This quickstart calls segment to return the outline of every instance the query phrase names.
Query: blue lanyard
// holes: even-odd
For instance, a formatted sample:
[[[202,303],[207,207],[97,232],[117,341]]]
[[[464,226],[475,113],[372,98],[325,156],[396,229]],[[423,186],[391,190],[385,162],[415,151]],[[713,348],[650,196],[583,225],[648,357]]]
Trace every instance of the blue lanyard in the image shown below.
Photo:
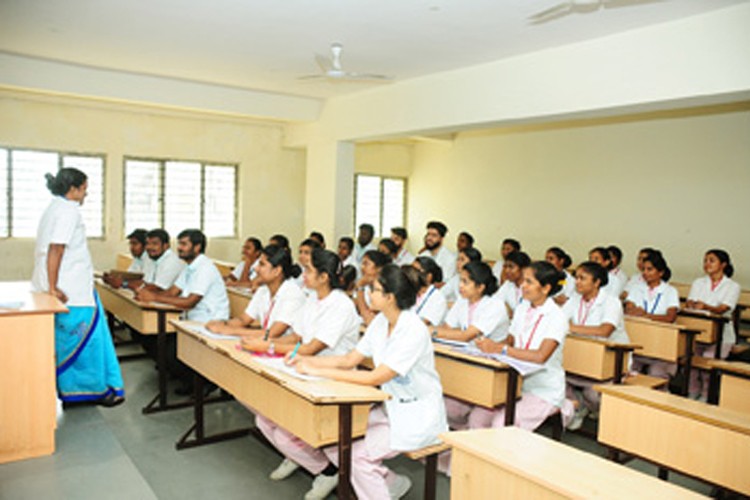
[[[662,293],[658,293],[657,296],[651,311],[649,313],[648,308],[648,304],[647,300],[644,299],[644,310],[650,314],[654,314],[654,312],[656,309],[660,300]]]
[[[422,309],[428,301],[432,293],[435,291],[436,287],[432,285],[432,287],[427,294],[425,298],[417,308],[416,313],[419,314]]]

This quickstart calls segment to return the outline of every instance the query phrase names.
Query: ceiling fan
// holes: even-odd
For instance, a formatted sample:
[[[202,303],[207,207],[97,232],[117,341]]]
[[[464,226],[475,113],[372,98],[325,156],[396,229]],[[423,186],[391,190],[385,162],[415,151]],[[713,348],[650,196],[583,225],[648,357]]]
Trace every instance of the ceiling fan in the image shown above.
[[[341,56],[343,49],[342,44],[336,42],[331,44],[331,56],[327,57],[316,53],[315,59],[321,70],[321,73],[306,75],[297,78],[300,80],[327,80],[333,82],[383,82],[392,80],[392,77],[380,74],[354,72],[343,70],[341,62]]]
[[[606,9],[629,7],[666,1],[667,0],[566,0],[556,5],[532,15],[528,18],[531,24],[540,24],[556,20],[572,14],[587,14]]]

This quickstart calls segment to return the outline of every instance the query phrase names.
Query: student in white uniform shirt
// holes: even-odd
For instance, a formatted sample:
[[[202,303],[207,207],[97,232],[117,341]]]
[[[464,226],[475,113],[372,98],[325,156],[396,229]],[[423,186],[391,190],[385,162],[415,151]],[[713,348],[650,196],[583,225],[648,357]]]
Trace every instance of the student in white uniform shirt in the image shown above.
[[[548,262],[535,262],[524,270],[523,294],[525,299],[517,308],[506,341],[498,343],[488,338],[479,339],[476,344],[483,352],[500,353],[521,360],[544,365],[544,369],[524,377],[522,384],[522,397],[516,405],[514,426],[529,430],[535,430],[552,414],[560,409],[565,425],[573,415],[573,404],[565,398],[565,372],[562,365],[564,340],[568,329],[568,323],[562,311],[551,298],[561,287],[564,275]],[[504,427],[505,407],[493,412],[482,409],[491,416],[481,423],[491,423],[494,428]]]
[[[625,272],[621,268],[623,254],[621,249],[615,245],[609,245],[607,249],[610,256],[611,265],[610,274],[610,278],[613,277],[617,278],[620,282],[617,288],[621,291],[617,298],[623,299],[626,295],[625,288],[628,282],[628,278]]]
[[[493,296],[497,289],[497,281],[488,265],[480,261],[466,264],[461,272],[460,297],[451,308],[446,317],[443,325],[433,329],[433,336],[437,338],[468,342],[487,337],[499,342],[507,337],[509,322],[505,307],[502,302]],[[458,429],[473,428],[473,417],[475,406],[446,396],[445,401],[447,414],[451,428]]]
[[[507,238],[502,241],[500,252],[500,256],[494,264],[492,269],[494,274],[498,280],[498,283],[502,284],[506,279],[503,272],[504,261],[511,252],[521,252],[521,245],[519,241],[511,238]]]
[[[531,260],[527,254],[519,251],[508,254],[503,265],[503,272],[505,280],[496,293],[496,297],[503,301],[506,304],[509,316],[512,318],[515,310],[523,302],[523,294],[521,288],[523,281],[523,271],[531,264]]]
[[[326,249],[325,237],[324,236],[321,232],[317,231],[311,231],[311,232],[308,237],[308,238],[313,240],[317,242],[319,244],[319,248],[324,249]]]
[[[459,297],[460,273],[468,262],[482,262],[482,254],[478,249],[472,248],[466,248],[458,252],[456,263],[456,273],[440,290],[447,302],[454,303]]]
[[[456,250],[457,254],[466,249],[473,248],[475,239],[471,234],[465,231],[463,231],[458,234],[456,242]]]
[[[365,255],[368,251],[377,249],[373,241],[374,235],[374,227],[368,223],[364,223],[359,226],[358,230],[357,241],[354,248],[354,254],[358,264],[361,265],[361,262]]]
[[[305,295],[293,279],[298,276],[299,268],[293,264],[288,251],[275,245],[268,245],[263,249],[257,270],[258,274],[257,279],[259,286],[244,312],[239,316],[227,321],[212,321],[205,326],[210,330],[217,333],[249,336],[266,340],[276,339],[292,332],[291,327],[295,322],[306,300]]]
[[[624,291],[625,283],[621,282],[612,271],[612,262],[608,248],[599,246],[594,248],[589,251],[589,260],[598,263],[608,271],[609,283],[601,290],[612,295],[619,299]]]
[[[351,265],[358,269],[358,263],[356,258],[353,253],[354,247],[354,240],[349,237],[343,237],[339,239],[337,250],[338,250],[338,256],[341,262],[343,267]]]
[[[654,251],[654,249],[649,247],[641,248],[637,255],[636,264],[638,272],[631,276],[626,285],[623,295],[623,302],[634,287],[646,284],[642,274],[643,272],[643,262],[648,253]]]
[[[436,221],[432,221],[427,224],[427,231],[424,238],[425,249],[418,255],[432,257],[443,271],[443,277],[444,281],[448,281],[456,272],[456,255],[444,246],[444,238],[447,233],[448,229],[442,222]]]
[[[262,249],[262,243],[257,237],[248,237],[242,247],[242,259],[235,267],[230,274],[226,276],[225,281],[228,285],[241,286],[255,288],[254,281],[257,275],[257,267]]]
[[[634,288],[628,295],[625,305],[625,314],[673,324],[676,319],[680,304],[678,291],[667,283],[671,276],[671,272],[663,256],[660,251],[655,250],[645,255],[643,276],[645,284]],[[646,366],[649,375],[667,379],[676,372],[675,364],[635,355],[633,360],[632,367],[635,371],[640,371]]]
[[[387,255],[395,264],[395,260],[398,255],[399,247],[389,238],[384,238],[379,241],[378,246],[378,251]]]
[[[303,271],[310,265],[312,252],[316,249],[320,248],[318,241],[310,238],[303,240],[299,247],[297,267],[299,271],[297,275],[294,279],[299,288],[303,291],[306,296],[310,295],[312,293],[305,285],[303,275]]]
[[[720,355],[722,359],[726,358],[736,341],[736,334],[732,318],[732,314],[738,302],[741,290],[740,285],[731,279],[734,273],[734,269],[729,255],[726,251],[719,249],[712,249],[706,252],[703,262],[703,268],[706,275],[695,280],[692,284],[686,304],[686,308],[701,310],[726,317],[728,322],[724,323]],[[706,398],[708,388],[708,374],[697,370],[692,370],[689,389],[689,395],[694,398]],[[695,355],[710,358],[714,358],[717,346],[713,345],[695,344]]]
[[[170,237],[167,231],[163,229],[155,229],[150,231],[147,235],[146,251],[149,257],[148,263],[145,267],[143,283],[134,285],[136,289],[142,286],[153,291],[160,291],[169,289],[176,281],[185,268],[185,262],[176,254],[170,248]]]
[[[618,299],[609,294],[600,292],[601,287],[606,285],[609,279],[607,271],[599,264],[588,261],[577,266],[575,283],[576,291],[563,306],[563,312],[569,323],[570,333],[621,343],[628,343],[629,339],[625,330],[622,305]],[[579,400],[580,404],[568,428],[574,430],[580,428],[585,417],[590,414],[594,415],[598,413],[600,397],[594,389],[591,381],[571,375],[567,375],[567,398]]]
[[[410,266],[401,266],[407,274],[411,281],[417,282],[419,286],[416,302],[412,310],[417,313],[427,326],[436,326],[442,323],[447,311],[447,304],[444,298],[433,282],[435,275],[440,276],[442,271],[432,259],[425,257],[420,257]],[[413,269],[413,275],[410,269]]]
[[[562,307],[571,296],[575,293],[576,287],[576,283],[575,279],[567,270],[572,264],[572,259],[564,250],[559,247],[551,247],[546,251],[545,260],[554,265],[556,269],[565,275],[565,282],[562,288],[553,298],[556,304]]]
[[[408,239],[408,233],[406,229],[402,227],[393,227],[391,231],[390,239],[398,246],[398,251],[394,263],[399,266],[410,265],[414,262],[415,258],[408,250],[406,247],[406,243]]]
[[[383,404],[373,407],[370,412],[365,437],[354,442],[352,446],[352,484],[359,499],[401,499],[411,487],[411,481],[406,477],[394,473],[382,462],[404,451],[415,450],[438,442],[438,435],[447,429],[440,379],[434,365],[434,356],[429,332],[426,326],[411,309],[416,301],[417,284],[410,281],[404,272],[394,264],[383,267],[378,278],[373,284],[372,305],[379,313],[370,325],[356,348],[345,356],[310,357],[298,356],[293,360],[300,372],[358,384],[378,386],[392,397]],[[372,357],[375,367],[372,371],[352,370],[368,357]],[[323,450],[332,462],[338,463],[337,448],[331,447]]]
[[[148,259],[146,252],[145,254],[146,237],[147,231],[144,229],[136,229],[127,236],[129,248],[132,260],[126,272],[135,273],[144,273],[144,261]],[[105,272],[102,278],[105,283],[115,288],[119,288],[123,286],[124,282],[120,275],[113,275]]]
[[[381,269],[386,265],[391,263],[390,258],[384,254],[376,250],[369,250],[363,257],[361,263],[361,277],[357,282],[355,302],[359,314],[362,318],[365,325],[370,323],[378,312],[371,307],[371,292],[373,283],[376,281]]]

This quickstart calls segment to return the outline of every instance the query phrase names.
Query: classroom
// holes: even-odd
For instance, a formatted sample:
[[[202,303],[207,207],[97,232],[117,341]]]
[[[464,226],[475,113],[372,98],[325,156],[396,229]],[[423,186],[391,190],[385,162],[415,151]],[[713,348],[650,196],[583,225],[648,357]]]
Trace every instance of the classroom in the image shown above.
[[[572,257],[573,269],[596,247],[616,244],[624,253],[621,270],[633,277],[639,248],[658,248],[668,260],[673,282],[689,284],[703,275],[704,254],[711,248],[727,250],[735,267],[733,279],[745,291],[750,285],[750,236],[741,223],[750,203],[750,0],[641,1],[591,0],[504,2],[373,2],[304,4],[157,1],[120,4],[0,2],[0,268],[0,284],[32,280],[37,224],[50,199],[42,174],[82,162],[88,175],[88,196],[82,210],[94,270],[115,270],[118,255],[128,254],[128,236],[135,228],[167,228],[176,254],[181,230],[199,227],[209,238],[204,253],[218,264],[237,264],[248,236],[265,243],[276,233],[288,237],[295,262],[299,245],[313,230],[323,234],[331,251],[344,236],[356,238],[360,223],[373,223],[375,241],[388,237],[393,226],[403,226],[409,233],[406,249],[417,256],[428,221],[441,221],[449,229],[443,245],[454,253],[459,232],[470,232],[485,261],[498,261],[503,239],[517,239],[532,260],[544,260],[548,248],[560,246]],[[281,455],[252,436],[178,451],[174,445],[195,418],[188,408],[143,415],[141,409],[162,386],[151,360],[119,361],[125,385],[126,403],[111,409],[92,406],[68,409],[55,435],[55,454],[0,465],[0,498],[203,498],[211,494],[224,498],[300,497],[309,489],[311,476],[296,472],[288,481],[270,482],[268,474]],[[328,54],[333,41],[343,44],[343,69],[387,75],[393,79],[375,83],[297,79],[319,71],[314,54]],[[214,432],[252,425],[247,400],[206,404],[207,426]],[[706,482],[674,466],[669,483],[702,495],[714,494],[717,483],[730,492],[748,492],[719,478]],[[414,483],[406,498],[421,498],[425,465],[401,456],[387,463]],[[606,456],[606,447],[593,438],[566,431],[561,442],[590,455]],[[661,472],[653,462],[635,460],[620,468],[653,479]],[[723,415],[706,417],[747,438],[749,423]],[[438,473],[437,498],[457,498],[452,479]],[[619,396],[616,389],[601,396],[612,405]],[[738,330],[747,329],[747,316],[738,316]],[[362,196],[375,182],[374,201]],[[724,368],[719,364],[705,369],[717,374]],[[128,321],[114,324],[125,333]],[[540,434],[554,433],[546,423]]]

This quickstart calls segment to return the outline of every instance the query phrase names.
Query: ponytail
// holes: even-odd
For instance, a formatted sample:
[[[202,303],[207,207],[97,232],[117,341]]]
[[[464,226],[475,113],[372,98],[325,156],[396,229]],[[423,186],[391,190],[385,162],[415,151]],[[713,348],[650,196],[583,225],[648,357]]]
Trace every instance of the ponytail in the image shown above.
[[[68,167],[59,169],[56,176],[49,173],[45,174],[46,184],[49,191],[54,195],[61,196],[65,196],[72,187],[78,188],[86,182],[87,178],[86,174],[75,168],[69,168]]]

